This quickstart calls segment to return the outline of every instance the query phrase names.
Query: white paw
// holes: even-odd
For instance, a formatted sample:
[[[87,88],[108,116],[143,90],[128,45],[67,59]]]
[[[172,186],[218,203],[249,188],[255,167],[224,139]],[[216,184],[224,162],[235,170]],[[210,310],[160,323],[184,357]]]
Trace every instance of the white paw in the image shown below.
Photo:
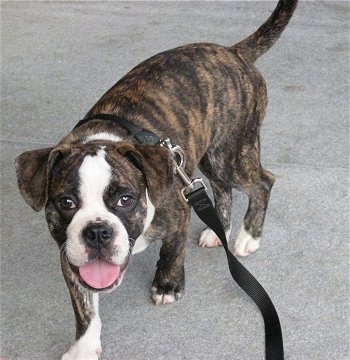
[[[81,338],[71,345],[70,349],[62,356],[61,360],[98,360],[100,357],[102,352],[100,338],[101,325],[101,321],[98,315],[92,319],[90,324],[84,335]]]
[[[89,346],[88,346],[84,348],[80,345],[78,340],[78,342],[74,343],[66,353],[62,356],[61,360],[97,360],[100,358],[102,351],[101,347],[93,348]]]
[[[161,305],[172,303],[179,299],[181,297],[181,293],[176,293],[176,295],[172,294],[159,294],[157,293],[157,289],[156,287],[152,287],[151,290],[151,295],[152,299],[156,306],[157,305]]]
[[[220,240],[213,230],[209,229],[211,228],[206,228],[202,233],[199,239],[199,246],[202,247],[206,247],[210,248],[213,247],[222,246],[222,244]]]
[[[239,256],[246,256],[254,252],[259,248],[260,242],[260,238],[256,239],[251,236],[245,229],[243,225],[242,226],[240,232],[235,242],[234,249],[234,255]]]
[[[203,231],[199,239],[199,246],[202,247],[206,247],[208,248],[222,246],[222,243],[214,231],[209,228],[208,228],[204,230]],[[231,233],[231,229],[225,232],[227,242],[229,241],[230,233]]]

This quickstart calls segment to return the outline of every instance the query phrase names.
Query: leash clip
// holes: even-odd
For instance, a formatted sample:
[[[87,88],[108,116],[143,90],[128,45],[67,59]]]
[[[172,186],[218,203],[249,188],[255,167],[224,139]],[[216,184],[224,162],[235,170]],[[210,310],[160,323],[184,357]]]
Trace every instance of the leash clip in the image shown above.
[[[176,168],[180,167],[185,168],[186,164],[186,157],[181,147],[177,145],[172,145],[172,144],[169,138],[165,138],[165,139],[160,140],[160,145],[169,149],[173,156],[174,162],[174,164]],[[176,169],[174,171],[176,174]]]
[[[197,183],[198,184],[202,185],[197,189],[201,188],[204,188],[205,192],[207,189],[207,187],[204,182],[202,178],[194,178],[196,179],[192,179],[190,183],[181,190],[181,194],[183,198],[186,202],[189,202],[189,200],[186,196],[187,193],[194,190],[194,189]]]
[[[193,190],[198,183],[206,190],[208,190],[202,178],[190,179],[186,173],[184,169],[186,165],[186,158],[185,154],[183,150],[180,146],[176,145],[172,145],[172,144],[169,138],[165,138],[160,141],[160,145],[165,147],[169,149],[173,156],[174,166],[174,173],[178,175],[186,186],[181,190],[181,194],[184,200],[187,202],[189,201],[186,196],[186,193]]]

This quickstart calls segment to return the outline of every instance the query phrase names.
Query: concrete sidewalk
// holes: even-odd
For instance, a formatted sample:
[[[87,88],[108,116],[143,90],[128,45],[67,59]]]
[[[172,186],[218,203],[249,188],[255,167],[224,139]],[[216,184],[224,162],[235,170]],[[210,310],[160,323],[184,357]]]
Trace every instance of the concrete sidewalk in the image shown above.
[[[75,336],[74,319],[67,289],[60,271],[58,250],[47,229],[43,213],[34,213],[22,200],[17,189],[14,170],[14,159],[20,152],[53,144],[66,134],[105,91],[130,69],[144,59],[163,50],[191,42],[214,42],[226,45],[233,44],[255,31],[269,16],[277,2],[76,2],[1,2],[1,162],[2,184],[1,245],[1,359],[44,360],[59,359]],[[269,106],[262,132],[262,157],[264,166],[277,176],[267,215],[263,243],[257,253],[241,260],[266,288],[278,311],[283,329],[286,360],[345,360],[349,358],[349,235],[348,231],[349,137],[349,3],[345,1],[301,1],[291,22],[279,41],[257,64],[268,84]],[[197,239],[203,225],[193,216],[186,263],[186,293],[182,300],[170,306],[155,306],[151,303],[149,291],[158,258],[159,244],[155,244],[134,258],[121,287],[112,294],[101,296],[103,360],[194,359],[208,360],[227,359],[250,360],[264,358],[264,331],[262,319],[254,305],[231,280],[222,249],[207,250],[198,248]],[[242,193],[235,193],[233,238],[239,229],[248,201]]]

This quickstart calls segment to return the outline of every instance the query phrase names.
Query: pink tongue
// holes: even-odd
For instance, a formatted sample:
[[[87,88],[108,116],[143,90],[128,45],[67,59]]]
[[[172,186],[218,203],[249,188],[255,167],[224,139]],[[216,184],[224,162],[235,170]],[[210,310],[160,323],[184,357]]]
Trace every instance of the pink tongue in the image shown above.
[[[117,279],[120,274],[120,265],[114,265],[103,260],[99,258],[94,260],[86,265],[79,267],[79,271],[80,275],[87,284],[92,287],[96,289],[102,289],[111,286]]]

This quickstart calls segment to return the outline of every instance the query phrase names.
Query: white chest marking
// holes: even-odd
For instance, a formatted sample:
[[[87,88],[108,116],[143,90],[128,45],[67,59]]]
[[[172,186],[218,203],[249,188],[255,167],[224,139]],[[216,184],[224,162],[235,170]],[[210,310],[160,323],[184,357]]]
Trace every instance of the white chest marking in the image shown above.
[[[148,229],[154,217],[155,212],[155,208],[151,201],[150,201],[147,190],[146,188],[147,209],[147,214],[146,216],[144,228],[142,234],[137,238],[133,248],[132,253],[135,254],[141,252],[147,248],[149,244],[149,243],[146,236],[145,235],[146,230]]]

